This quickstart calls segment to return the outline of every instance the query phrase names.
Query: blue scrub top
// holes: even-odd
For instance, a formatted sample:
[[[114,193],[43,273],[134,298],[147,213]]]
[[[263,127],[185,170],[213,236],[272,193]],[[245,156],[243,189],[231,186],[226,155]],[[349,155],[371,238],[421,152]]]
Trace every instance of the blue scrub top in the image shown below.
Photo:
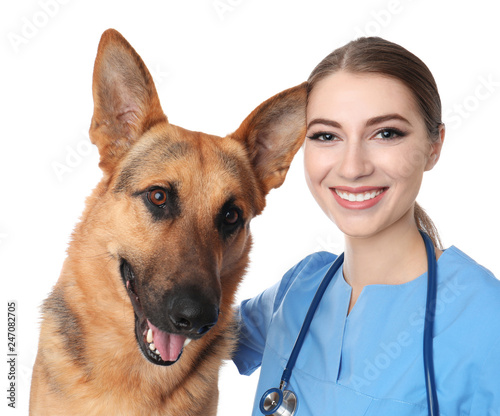
[[[422,349],[427,279],[427,272],[408,283],[397,285],[371,285],[364,288],[350,314],[347,316],[352,288],[344,281],[341,267],[329,285],[310,327],[287,388],[295,392],[298,399],[297,416],[339,415],[346,416],[383,416],[428,415],[427,410]],[[489,271],[453,246],[444,251],[437,263],[438,286],[434,335],[434,361],[440,416],[500,416],[500,282]],[[259,404],[262,394],[269,388],[278,387],[282,373],[315,292],[327,270],[336,258],[333,254],[322,252],[307,257],[285,274],[281,281],[258,296],[242,303],[239,312],[241,328],[239,344],[233,360],[241,373],[249,375],[261,365],[261,371],[252,415],[260,415]]]

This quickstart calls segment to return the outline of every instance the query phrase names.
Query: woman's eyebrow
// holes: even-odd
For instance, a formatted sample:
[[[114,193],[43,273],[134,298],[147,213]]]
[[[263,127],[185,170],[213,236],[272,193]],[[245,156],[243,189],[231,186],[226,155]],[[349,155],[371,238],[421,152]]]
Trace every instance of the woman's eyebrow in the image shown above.
[[[367,120],[366,125],[366,127],[372,126],[381,123],[392,120],[399,120],[411,126],[411,123],[404,117],[399,114],[395,113],[391,113],[393,114],[388,114],[374,117]]]
[[[317,124],[329,125],[329,126],[337,128],[341,128],[341,124],[333,120],[326,119],[322,118],[317,118],[310,121],[307,126],[307,129],[309,129],[312,125]]]
[[[411,126],[411,123],[404,117],[399,114],[395,113],[378,116],[368,119],[365,126],[368,127],[381,123],[392,120],[399,120]],[[342,128],[341,124],[336,121],[328,119],[322,118],[316,118],[312,120],[307,124],[307,129],[316,124],[321,124],[326,125],[337,128]]]

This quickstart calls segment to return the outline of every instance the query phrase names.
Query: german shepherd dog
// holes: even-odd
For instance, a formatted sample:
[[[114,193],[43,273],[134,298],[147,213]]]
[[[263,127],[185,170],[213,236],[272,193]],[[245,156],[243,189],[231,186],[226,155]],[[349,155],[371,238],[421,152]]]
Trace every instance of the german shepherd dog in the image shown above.
[[[161,108],[152,77],[138,54],[116,30],[105,31],[99,44],[93,75],[94,110],[90,130],[91,141],[98,147],[103,177],[87,201],[81,220],[75,228],[59,280],[43,304],[39,348],[33,372],[30,402],[30,416],[108,415],[216,415],[218,399],[218,373],[222,360],[230,358],[236,332],[233,316],[234,295],[247,266],[251,240],[249,225],[251,219],[263,211],[267,192],[282,184],[293,157],[305,137],[306,85],[302,84],[278,94],[258,106],[233,133],[223,138],[184,129],[169,123]]]

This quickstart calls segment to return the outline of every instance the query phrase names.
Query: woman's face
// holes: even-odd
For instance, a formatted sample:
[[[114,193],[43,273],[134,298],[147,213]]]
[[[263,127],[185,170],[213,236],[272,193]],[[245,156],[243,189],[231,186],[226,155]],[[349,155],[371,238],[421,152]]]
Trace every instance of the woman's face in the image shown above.
[[[421,183],[424,171],[431,169],[439,157],[442,141],[432,145],[428,138],[424,121],[417,109],[413,96],[404,84],[398,80],[376,74],[356,74],[340,71],[318,82],[309,96],[307,111],[307,130],[304,150],[306,179],[313,196],[330,219],[347,235],[354,237],[368,237],[404,221],[413,221],[413,208]]]

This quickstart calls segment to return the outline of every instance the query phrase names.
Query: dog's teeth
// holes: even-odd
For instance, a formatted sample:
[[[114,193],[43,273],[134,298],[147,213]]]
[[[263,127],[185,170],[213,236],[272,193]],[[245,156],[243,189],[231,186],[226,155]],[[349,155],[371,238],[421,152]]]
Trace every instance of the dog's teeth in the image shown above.
[[[185,342],[184,343],[183,348],[187,347],[187,345],[193,340],[189,338],[186,338]]]
[[[151,351],[155,351],[156,349],[155,345],[153,344],[155,343],[151,343],[150,342],[149,347]]]
[[[157,348],[154,352],[156,353],[154,354],[160,355],[160,353]]]
[[[146,339],[148,343],[152,343],[153,341],[153,334],[151,328],[149,328],[147,332],[147,334]]]

